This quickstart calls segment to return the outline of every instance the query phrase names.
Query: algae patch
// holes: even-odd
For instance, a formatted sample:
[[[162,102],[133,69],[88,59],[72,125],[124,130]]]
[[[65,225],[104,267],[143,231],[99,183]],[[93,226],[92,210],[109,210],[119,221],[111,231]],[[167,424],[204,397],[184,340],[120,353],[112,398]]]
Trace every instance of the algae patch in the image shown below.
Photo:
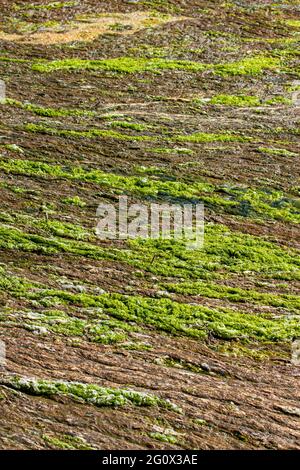
[[[89,384],[78,382],[74,382],[56,381],[15,376],[15,377],[4,378],[0,379],[1,383],[14,389],[32,395],[47,397],[51,397],[55,395],[61,395],[66,396],[72,399],[78,399],[82,402],[99,407],[120,407],[129,405],[142,406],[156,406],[178,412],[179,408],[174,404],[168,400],[163,399],[155,395],[126,389],[109,388],[103,387],[93,384]]]

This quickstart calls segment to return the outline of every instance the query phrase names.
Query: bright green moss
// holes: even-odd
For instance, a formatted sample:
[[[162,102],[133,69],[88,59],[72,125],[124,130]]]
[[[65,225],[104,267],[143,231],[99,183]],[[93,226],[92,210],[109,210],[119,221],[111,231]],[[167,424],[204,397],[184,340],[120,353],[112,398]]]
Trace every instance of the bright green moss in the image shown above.
[[[268,360],[273,357],[277,358],[280,357],[287,359],[290,359],[288,354],[284,352],[272,349],[271,350],[268,344],[264,345],[261,343],[253,345],[252,344],[250,348],[239,342],[220,342],[212,348],[219,353],[226,355],[226,356],[235,358],[244,357],[242,358],[248,357],[257,361],[264,361]]]
[[[62,199],[62,202],[69,205],[72,205],[83,208],[84,207],[86,206],[86,202],[84,202],[79,196],[75,196],[73,197],[69,197]]]
[[[130,332],[139,331],[139,327],[135,325],[131,324],[97,313],[84,319],[71,316],[63,311],[57,309],[43,310],[41,312],[41,307],[66,307],[73,302],[78,305],[96,305],[97,301],[96,296],[83,295],[79,295],[80,300],[71,293],[63,291],[42,289],[39,285],[23,291],[17,290],[13,292],[7,291],[16,298],[30,300],[36,307],[38,304],[39,312],[16,312],[4,316],[0,321],[6,322],[8,319],[11,324],[20,324],[21,321],[24,328],[30,331],[37,331],[46,334],[52,333],[68,337],[77,338],[84,337],[87,341],[104,344],[128,344]]]
[[[150,434],[149,432],[149,436],[154,439],[162,442],[171,444],[175,445],[177,442],[177,437],[174,435],[165,433],[155,432],[151,432]]]
[[[246,290],[236,287],[229,287],[222,285],[203,282],[199,281],[197,282],[186,282],[175,284],[164,284],[163,287],[172,292],[193,295],[199,295],[204,297],[226,299],[232,302],[239,302],[243,303],[247,302],[254,303],[261,305],[272,305],[270,306],[285,308],[289,310],[300,310],[300,297],[293,295],[288,295],[286,294],[280,295],[258,292],[254,290]]]
[[[299,199],[292,197],[290,197],[285,193],[281,191],[274,191],[248,188],[243,190],[239,188],[230,190],[229,193],[232,194],[236,201],[240,201],[240,214],[245,216],[254,215],[256,214],[264,218],[268,218],[280,220],[284,220],[288,222],[296,223],[300,223]]]
[[[26,295],[26,294],[30,289],[34,287],[34,284],[33,284],[26,280],[19,278],[15,276],[8,276],[3,268],[0,265],[0,290],[5,292],[5,291],[9,292],[13,295]]]
[[[158,58],[153,59],[126,57],[119,57],[119,58],[96,60],[89,60],[71,59],[59,60],[48,62],[45,61],[37,62],[32,65],[32,69],[39,72],[51,72],[59,70],[90,70],[95,71],[99,70],[104,71],[108,71],[122,73],[129,73],[156,72],[166,70],[184,70],[194,72],[200,72],[206,69],[206,65],[199,63],[190,61],[178,60],[167,60]]]
[[[50,320],[44,321],[41,318],[40,325],[44,326],[52,332],[66,336],[74,336],[79,337],[85,335],[86,321],[75,318],[68,318],[62,319],[60,316],[56,322],[52,315],[52,317]],[[34,324],[37,324],[36,320]]]
[[[255,107],[260,105],[260,100],[259,98],[255,96],[241,95],[230,95],[220,94],[222,95],[217,95],[213,97],[210,101],[210,104],[217,105],[222,105],[238,107]]]
[[[139,297],[128,297],[112,295],[107,298],[103,297],[103,307],[106,308],[108,313],[119,318],[130,320],[150,326],[152,325],[159,329],[175,334],[182,334],[197,338],[203,338],[209,332],[218,337],[225,338],[237,338],[253,340],[270,341],[284,341],[300,333],[300,320],[293,320],[289,323],[283,319],[274,321],[269,319],[252,315],[242,314],[238,312],[222,309],[218,310],[206,308],[201,306],[195,306],[177,303],[167,299],[151,299]]]
[[[54,128],[40,124],[26,124],[24,128],[27,131],[35,133],[36,132],[65,137],[76,138],[93,138],[97,137],[104,138],[110,138],[119,140],[134,141],[148,141],[157,140],[158,137],[146,135],[140,136],[134,135],[122,134],[112,130],[90,129],[87,131],[60,129]],[[219,134],[213,133],[198,132],[190,135],[179,135],[170,138],[171,141],[178,142],[204,143],[219,142],[248,142],[252,140],[252,138],[241,135],[228,132],[224,132]],[[145,127],[138,124],[122,122],[122,126],[119,121],[112,127],[118,127],[140,131],[145,130]]]
[[[190,184],[178,181],[162,181],[140,176],[123,176],[110,173],[106,173],[99,170],[86,170],[81,167],[74,167],[67,171],[58,165],[51,165],[41,162],[26,160],[12,160],[8,161],[0,160],[0,168],[8,173],[21,174],[46,178],[51,177],[73,180],[87,181],[101,185],[108,186],[116,191],[124,191],[138,194],[143,196],[147,196],[193,200],[197,199],[212,205],[218,205],[225,208],[238,206],[236,202],[222,197],[217,194],[212,194],[215,188],[210,184],[203,182],[195,182]]]
[[[40,116],[49,117],[62,117],[69,116],[80,117],[85,116],[90,117],[95,116],[95,112],[78,109],[54,108],[47,108],[29,103],[23,103],[14,99],[6,98],[4,104],[20,108],[33,113]]]
[[[165,12],[166,11],[170,13],[176,13],[178,14],[182,12],[182,9],[177,5],[168,1],[169,0],[142,0],[140,3],[145,6],[150,7],[152,11],[153,10],[154,14],[157,10],[157,15],[162,15],[161,11]]]
[[[7,292],[18,298],[32,300],[46,306],[53,305],[73,305],[79,307],[100,309],[100,317],[107,315],[107,320],[103,319],[98,324],[96,311],[96,317],[86,320],[70,317],[55,311],[50,315],[45,313],[36,318],[31,322],[27,319],[26,324],[32,329],[42,327],[50,331],[68,336],[86,336],[92,341],[108,344],[128,341],[126,331],[132,331],[133,327],[132,323],[149,327],[171,334],[189,336],[196,339],[206,338],[208,334],[224,339],[239,339],[245,341],[284,342],[300,334],[300,318],[295,317],[274,319],[266,315],[256,315],[240,312],[226,308],[210,308],[199,305],[179,303],[166,298],[155,299],[138,296],[128,296],[117,294],[108,294],[96,295],[84,293],[76,293],[55,289],[50,289],[34,286],[2,274],[1,286]],[[250,298],[257,302],[267,303],[292,310],[299,309],[299,300],[294,296],[286,295],[276,296],[238,289],[232,289],[212,284],[204,286],[198,282],[181,285],[182,289],[176,286],[170,286],[170,289],[192,293],[199,293],[209,297],[228,298],[233,301],[244,301]],[[163,268],[164,263],[158,265]],[[180,276],[182,272],[176,270]],[[198,264],[200,259],[195,259]]]
[[[254,76],[262,73],[266,70],[275,70],[281,67],[281,61],[279,58],[260,56],[252,56],[254,57],[245,58],[239,61],[225,64],[220,64],[215,66],[214,69],[216,74],[221,76],[248,75]]]
[[[8,214],[5,212],[0,212],[0,221],[8,223],[13,224],[15,229],[18,224],[23,227],[28,227],[38,229],[40,233],[46,233],[54,235],[60,237],[65,238],[69,238],[75,240],[87,240],[91,241],[95,238],[91,232],[80,225],[76,225],[69,222],[62,222],[58,220],[50,220],[38,219],[31,216],[19,213],[12,213]]]
[[[293,27],[294,28],[300,29],[300,20],[291,19],[287,19],[289,20],[286,20],[286,24],[289,26]]]
[[[205,420],[200,418],[197,418],[192,421],[199,426],[207,426],[208,424],[209,423]]]
[[[187,279],[213,279],[231,273],[242,273],[247,272],[262,273],[275,279],[300,279],[299,258],[298,253],[292,250],[286,250],[277,246],[258,237],[233,232],[219,225],[206,224],[205,233],[205,243],[202,250],[188,250],[184,241],[174,240],[128,240],[128,249],[106,249],[91,243],[54,237],[48,238],[44,236],[24,232],[13,227],[5,226],[0,226],[0,248],[20,251],[41,253],[49,255],[63,253],[68,253],[93,259],[102,259],[119,260],[144,271],[163,276]]]
[[[275,320],[263,315],[257,316],[228,309],[213,309],[199,305],[182,304],[168,299],[154,299],[137,296],[126,296],[118,294],[104,294],[100,296],[95,296],[84,294],[74,294],[56,290],[47,290],[30,296],[36,299],[42,295],[47,297],[51,296],[60,297],[74,304],[92,307],[101,307],[105,314],[125,322],[133,322],[175,335],[183,335],[198,339],[206,338],[209,333],[219,338],[226,339],[240,339],[246,341],[287,341],[300,333],[300,319],[293,318],[288,320],[284,318]]]
[[[188,361],[181,359],[176,359],[172,357],[168,356],[163,356],[165,357],[160,358],[156,361],[155,362],[159,364],[162,364],[168,367],[183,369],[187,370],[194,373],[202,373],[200,374],[207,373],[207,372],[200,367]]]
[[[15,144],[3,144],[3,147],[8,150],[13,152],[20,153],[24,153],[23,149],[17,145]]]
[[[266,101],[265,102],[266,105],[274,105],[278,104],[285,105],[290,105],[292,104],[292,100],[283,96],[277,96],[275,97],[270,99]]]
[[[51,436],[46,434],[42,436],[42,437],[45,442],[52,447],[57,449],[72,450],[94,450],[94,448],[86,442],[83,438],[75,436],[65,434],[57,436]]]
[[[63,129],[59,129],[46,126],[42,124],[28,124],[24,127],[26,131],[37,133],[43,133],[58,136],[74,138],[93,138],[97,137],[104,138],[108,138],[120,140],[134,141],[145,140],[150,140],[154,139],[150,136],[137,136],[122,134],[112,130],[90,129],[87,131],[69,130]]]
[[[128,129],[134,130],[139,132],[147,130],[150,126],[124,121],[112,121],[108,124],[112,127]]]
[[[160,58],[149,59],[145,58],[121,57],[112,59],[92,60],[69,59],[52,61],[40,61],[33,64],[32,69],[39,72],[51,72],[61,70],[85,70],[98,71],[96,70],[124,73],[158,72],[168,70],[179,70],[191,72],[201,72],[205,70],[212,70],[218,75],[224,76],[237,75],[257,75],[262,73],[266,70],[275,70],[281,66],[281,61],[279,58],[260,56],[246,58],[239,61],[230,63],[213,65],[185,60],[168,60]]]
[[[14,58],[15,57],[0,56],[0,61],[14,63],[30,63],[30,60],[26,59]]]
[[[213,192],[213,187],[207,183],[201,182],[194,183],[191,185],[183,182],[154,180],[146,177],[138,176],[123,176],[110,173],[106,173],[100,170],[92,170],[88,171],[81,167],[71,167],[68,171],[64,170],[62,166],[27,160],[11,160],[8,161],[0,160],[0,169],[17,174],[22,174],[30,176],[49,177],[62,178],[70,180],[80,180],[95,183],[113,188],[117,190],[126,191],[151,196],[156,196],[166,194],[178,198],[193,198],[202,192]]]
[[[91,233],[82,227],[81,226],[66,222],[61,222],[57,220],[49,220],[47,221],[34,222],[33,226],[40,228],[56,236],[68,238],[76,240],[91,240],[94,238]]]
[[[110,253],[105,254],[105,250],[92,244],[84,243],[80,241],[68,240],[52,237],[48,238],[44,236],[22,232],[21,230],[12,227],[4,226],[0,226],[0,247],[10,250],[21,250],[27,252],[33,252],[50,255],[61,253],[71,253],[96,259],[104,259],[108,257],[114,258]]]
[[[88,230],[76,225],[54,220],[46,221],[19,214],[10,214],[0,213],[0,218],[5,224],[20,225],[41,231],[39,235],[25,232],[14,227],[1,226],[0,246],[5,249],[29,251],[51,255],[65,252],[94,259],[116,259],[152,273],[166,276],[181,277],[186,279],[197,278],[211,279],[217,276],[221,266],[223,273],[252,271],[250,272],[260,272],[278,279],[299,279],[299,262],[295,253],[286,250],[280,249],[273,244],[258,238],[231,232],[227,229],[217,225],[206,225],[205,244],[203,250],[190,251],[186,249],[184,242],[170,240],[135,240],[129,241],[129,250],[104,249],[91,243],[84,243],[80,240],[94,240]],[[52,235],[49,239],[44,233],[48,233]],[[25,162],[21,160],[16,162],[23,164]],[[278,196],[272,200],[278,201]],[[38,171],[42,168],[38,165]]]
[[[69,8],[78,5],[78,1],[66,1],[62,2],[52,2],[45,4],[37,4],[31,3],[27,5],[21,5],[23,6],[18,5],[14,5],[14,9],[18,11],[18,10],[22,9],[23,10],[55,10],[63,8]]]
[[[180,142],[206,143],[215,142],[248,142],[252,138],[243,136],[229,132],[224,132],[219,134],[211,133],[198,132],[190,135],[186,135],[179,136],[174,139]]]
[[[131,405],[140,406],[157,406],[179,412],[179,408],[174,404],[155,395],[145,393],[132,390],[102,387],[94,384],[89,384],[77,382],[73,382],[55,381],[22,377],[15,376],[4,380],[5,384],[17,390],[33,395],[51,397],[55,395],[62,395],[71,398],[78,398],[89,404],[99,407],[107,406],[114,407]]]
[[[285,149],[275,148],[261,147],[260,146],[258,150],[263,153],[272,155],[276,156],[289,157],[296,157],[300,155],[298,154]]]
[[[300,279],[300,266],[298,252],[284,249],[261,238],[239,233],[232,232],[224,226],[205,224],[205,242],[202,250],[187,250],[183,242],[171,240],[132,240],[128,243],[132,250],[123,254],[124,258],[131,264],[132,263],[152,273],[168,277],[177,277],[187,279],[211,279],[219,276],[223,277],[230,273],[263,273],[276,279]]]

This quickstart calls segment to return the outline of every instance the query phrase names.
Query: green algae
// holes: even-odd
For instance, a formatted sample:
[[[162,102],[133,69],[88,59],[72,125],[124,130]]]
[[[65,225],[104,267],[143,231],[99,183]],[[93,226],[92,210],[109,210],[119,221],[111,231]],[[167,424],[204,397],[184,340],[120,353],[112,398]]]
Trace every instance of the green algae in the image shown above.
[[[107,314],[123,321],[130,321],[147,326],[152,326],[159,330],[174,334],[181,334],[199,339],[207,338],[208,333],[224,339],[233,339],[281,342],[287,341],[300,333],[300,319],[293,318],[288,321],[283,318],[274,320],[264,315],[257,316],[238,312],[228,309],[212,309],[207,307],[183,304],[166,299],[151,299],[138,296],[125,296],[118,294],[104,294],[96,301],[97,305],[102,307]]]
[[[213,187],[207,183],[201,182],[195,183],[191,185],[181,182],[168,182],[150,179],[142,177],[129,176],[127,177],[110,173],[106,173],[100,170],[92,170],[88,171],[81,167],[72,167],[67,172],[61,165],[52,165],[45,163],[32,160],[14,160],[12,159],[8,161],[0,160],[0,169],[17,174],[40,177],[52,177],[91,182],[121,190],[145,195],[154,196],[165,193],[175,197],[193,198],[201,192],[213,192]]]
[[[116,191],[123,191],[144,196],[176,198],[184,200],[201,201],[224,210],[246,217],[257,217],[284,220],[288,222],[299,223],[300,215],[297,199],[286,195],[281,191],[275,191],[246,188],[230,188],[226,187],[218,188],[202,181],[187,183],[179,181],[166,181],[140,176],[124,176],[111,173],[106,173],[100,170],[86,170],[79,166],[73,166],[67,171],[62,166],[31,160],[12,160],[0,160],[0,170],[10,173],[46,178],[51,177],[89,182],[107,186]],[[217,193],[222,189],[223,195]],[[196,139],[193,135],[190,139]]]
[[[94,138],[98,137],[103,138],[109,138],[128,141],[148,141],[157,140],[157,136],[143,135],[133,135],[123,134],[110,130],[95,129],[83,130],[76,130],[60,129],[47,126],[43,124],[34,124],[30,123],[25,125],[24,130],[35,133],[43,133],[51,135],[74,138]],[[179,142],[204,143],[219,142],[249,142],[253,138],[226,131],[228,132],[218,133],[213,133],[197,132],[190,135],[176,135],[172,137],[165,136],[165,139],[170,141]],[[134,130],[140,132],[149,128],[140,124],[118,121],[116,122],[112,121],[112,127],[116,127]]]
[[[36,4],[32,3],[25,5],[14,5],[14,8],[16,11],[21,10],[55,10],[65,8],[69,8],[78,5],[78,1],[65,1],[63,2],[52,2],[45,4]]]
[[[290,26],[294,28],[300,29],[300,20],[294,19],[288,19],[287,21],[286,19],[286,23],[289,27]]]
[[[32,62],[28,59],[24,59],[12,57],[6,56],[0,56],[0,62],[3,61],[1,62],[18,63],[29,63]]]
[[[230,63],[224,64],[220,64],[216,65],[214,69],[216,74],[224,77],[228,76],[243,75],[247,75],[254,76],[262,74],[266,70],[275,70],[275,71],[281,67],[281,61],[279,58],[269,57],[259,55],[242,59],[242,60]]]
[[[242,95],[231,95],[221,94],[215,96],[211,99],[209,103],[213,105],[222,105],[238,107],[255,107],[260,105],[261,103],[260,99],[256,96]]]
[[[256,214],[264,218],[268,218],[295,223],[300,223],[299,199],[288,195],[282,191],[273,191],[268,189],[236,188],[232,188],[229,192],[235,199],[235,200],[240,202],[241,215],[247,216]]]
[[[102,387],[97,385],[77,382],[51,381],[51,380],[22,377],[15,376],[4,380],[5,384],[16,390],[19,390],[25,393],[38,396],[51,397],[55,395],[61,395],[66,396],[72,399],[79,399],[86,403],[99,407],[115,407],[132,405],[137,406],[156,406],[178,412],[179,408],[169,400],[165,400],[155,395],[145,393],[132,390]]]
[[[82,208],[86,206],[87,205],[85,201],[83,201],[80,197],[76,195],[77,196],[63,198],[62,201],[64,204],[73,205]]]
[[[276,96],[274,97],[269,99],[265,101],[265,104],[268,105],[287,105],[289,106],[293,104],[292,100],[286,97],[282,96]]]
[[[232,302],[244,303],[247,302],[254,303],[260,305],[266,305],[293,310],[300,311],[300,296],[284,294],[280,295],[260,292],[253,290],[247,290],[236,287],[229,287],[224,285],[201,282],[200,280],[195,282],[184,282],[176,284],[163,284],[162,288],[166,288],[167,291],[191,295],[198,295],[210,298],[226,299]]]
[[[176,302],[167,298],[153,299],[140,296],[105,293],[101,295],[97,295],[85,293],[75,293],[58,289],[50,289],[32,284],[24,280],[8,276],[3,271],[0,280],[0,287],[16,298],[32,300],[43,305],[72,305],[87,308],[95,308],[100,309],[100,324],[97,319],[99,314],[95,311],[96,317],[86,320],[67,316],[59,311],[50,311],[51,314],[42,314],[31,323],[27,321],[27,325],[33,325],[29,328],[43,327],[52,332],[69,336],[80,336],[87,335],[91,341],[107,344],[122,342],[127,340],[126,332],[135,331],[131,322],[171,334],[189,336],[196,339],[204,339],[210,334],[223,339],[239,339],[243,341],[280,342],[285,342],[300,334],[300,317],[283,318],[273,318],[269,315],[256,315],[240,312],[226,308],[211,308],[193,304],[188,304]],[[292,309],[299,309],[299,299],[289,295],[274,296],[251,291],[246,293],[242,290],[225,288],[221,286],[209,285],[202,292],[200,284],[196,283],[183,284],[181,291],[179,284],[179,292],[199,293],[209,297],[228,298],[232,301],[247,301],[246,295],[259,302],[268,300],[269,304]],[[176,286],[171,285],[170,289],[176,291]],[[105,321],[104,315],[108,316]]]
[[[91,111],[84,110],[78,109],[56,108],[48,108],[30,103],[22,102],[12,99],[6,98],[3,104],[16,107],[33,113],[34,114],[45,117],[63,117],[67,116],[82,117],[92,117],[96,115],[96,113]]]
[[[285,359],[289,357],[287,353],[276,351],[270,350],[269,344],[263,345],[260,343],[256,344],[253,346],[249,347],[239,342],[224,342],[216,345],[212,348],[217,352],[223,354],[226,356],[236,358],[243,358],[247,357],[254,360],[259,361],[265,361],[274,358],[279,357]]]
[[[42,437],[46,444],[57,449],[72,450],[95,450],[95,448],[88,444],[83,438],[76,436],[64,434],[58,436],[54,436],[46,434],[45,433]]]
[[[168,277],[175,277],[187,279],[211,279],[231,273],[263,273],[277,279],[300,279],[300,265],[297,251],[283,249],[275,244],[258,237],[231,231],[223,225],[205,224],[205,244],[201,250],[187,250],[183,242],[171,240],[132,240],[128,242],[132,250],[125,255],[129,263],[135,261],[140,267],[153,273]]]
[[[263,147],[259,147],[258,150],[263,153],[276,156],[289,157],[296,157],[300,155],[298,154],[290,151],[286,149],[276,148]]]
[[[26,124],[23,128],[27,131],[35,133],[43,133],[58,136],[76,138],[96,138],[94,137],[106,138],[131,141],[138,141],[147,140],[149,141],[153,139],[151,136],[137,136],[122,134],[112,130],[90,129],[86,131],[59,129],[43,125],[44,124]]]
[[[65,60],[45,61],[37,62],[32,65],[32,70],[40,72],[51,72],[61,70],[76,70],[107,71],[121,73],[129,73],[156,72],[167,70],[184,70],[192,72],[201,72],[208,67],[204,64],[190,61],[170,60],[161,59],[159,58],[153,59],[126,57],[119,57],[119,58],[96,60],[64,59]]]
[[[73,70],[109,71],[119,73],[131,73],[154,72],[173,70],[178,70],[190,72],[201,72],[207,70],[212,70],[216,74],[224,77],[234,75],[249,75],[253,76],[261,74],[266,70],[275,70],[281,67],[281,62],[280,58],[258,55],[235,62],[223,64],[206,64],[185,60],[168,60],[160,58],[156,58],[150,59],[144,58],[122,57],[110,59],[92,60],[69,59],[50,61],[37,61],[32,66],[32,70],[43,73],[48,72],[46,73],[62,70],[68,71]]]
[[[122,322],[133,322],[139,325],[155,328],[160,331],[164,331],[168,334],[189,336],[196,339],[204,339],[210,334],[223,339],[239,339],[245,341],[258,341],[285,342],[300,333],[300,319],[293,318],[287,319],[283,318],[273,319],[266,315],[258,316],[223,308],[218,309],[205,307],[198,305],[183,304],[165,298],[159,299],[152,299],[139,296],[127,296],[119,294],[104,294],[100,296],[89,294],[79,294],[53,289],[40,289],[42,290],[26,293],[27,297],[35,300],[54,297],[72,305],[77,305],[85,307],[100,307],[105,314]],[[75,336],[79,327],[76,323]],[[71,329],[67,334],[75,334]],[[79,328],[84,328],[82,323]],[[92,326],[92,334],[95,332]],[[80,335],[84,333],[81,329]],[[122,341],[126,339],[122,337]]]
[[[5,225],[0,226],[0,245],[1,249],[18,250],[52,255],[66,253],[93,259],[104,259],[117,260],[151,273],[163,276],[187,279],[205,279],[209,280],[233,273],[262,273],[275,279],[300,279],[299,259],[297,251],[283,249],[272,243],[257,237],[239,233],[235,233],[223,226],[206,224],[205,233],[205,244],[202,250],[189,250],[183,240],[141,239],[129,240],[127,249],[120,250],[116,248],[109,249],[79,240],[66,239],[58,237],[47,237],[31,233],[27,233],[19,229]]]
[[[249,137],[240,135],[229,132],[224,132],[219,134],[211,133],[197,132],[197,133],[175,137],[175,140],[182,142],[202,143],[221,142],[247,142],[253,140]]]
[[[177,444],[178,440],[176,436],[171,434],[156,432],[150,432],[149,435],[151,438],[161,442],[172,444],[174,445]]]
[[[56,290],[43,290],[38,293],[33,293],[28,296],[33,299],[37,299],[42,296],[59,298],[71,304],[89,307],[101,307],[104,313],[123,322],[132,322],[174,335],[184,335],[200,340],[207,338],[209,333],[218,338],[227,339],[239,339],[245,341],[278,342],[285,342],[298,335],[300,331],[300,319],[293,318],[288,320],[284,318],[273,319],[266,315],[258,316],[223,308],[217,309],[194,305],[178,303],[169,299],[151,299],[139,296],[126,296],[119,294],[104,294],[100,296],[95,296],[87,294],[77,294]],[[125,341],[126,338],[122,336],[121,341]],[[111,341],[103,342],[107,344]]]
[[[123,121],[118,121],[114,120],[109,123],[109,125],[112,127],[120,128],[129,129],[140,132],[149,129],[150,126],[131,122]]]
[[[96,236],[90,231],[82,226],[73,224],[69,222],[64,222],[57,220],[50,219],[46,220],[32,217],[32,216],[21,213],[12,213],[0,212],[0,222],[2,222],[14,225],[14,229],[18,225],[32,229],[39,229],[39,232],[44,234],[45,232],[51,235],[76,240],[87,240],[92,241]],[[45,212],[47,213],[47,209]]]

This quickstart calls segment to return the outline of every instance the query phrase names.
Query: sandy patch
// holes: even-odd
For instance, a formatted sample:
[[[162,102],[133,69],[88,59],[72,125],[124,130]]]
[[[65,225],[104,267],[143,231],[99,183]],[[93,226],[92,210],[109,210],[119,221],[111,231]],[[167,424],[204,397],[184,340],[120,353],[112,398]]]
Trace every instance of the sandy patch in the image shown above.
[[[181,21],[186,17],[166,16],[157,16],[150,12],[139,11],[134,13],[122,14],[107,14],[95,17],[82,17],[65,25],[65,28],[60,31],[51,30],[34,32],[21,34],[0,32],[0,40],[4,40],[27,44],[40,44],[47,45],[80,41],[89,42],[94,40],[99,36],[108,33],[113,33],[123,35],[130,35],[147,27],[155,27],[165,23]]]

